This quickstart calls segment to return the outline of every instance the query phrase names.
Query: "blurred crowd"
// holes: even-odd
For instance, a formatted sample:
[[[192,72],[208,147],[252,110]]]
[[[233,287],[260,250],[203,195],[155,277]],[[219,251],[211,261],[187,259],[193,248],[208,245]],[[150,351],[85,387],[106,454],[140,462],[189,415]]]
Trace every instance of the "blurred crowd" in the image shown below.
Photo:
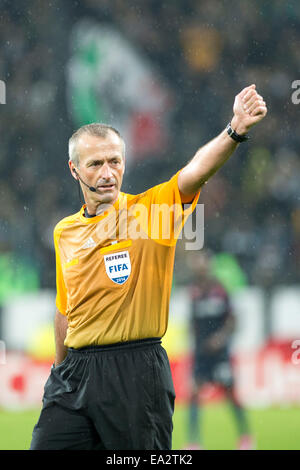
[[[146,0],[139,2],[116,0],[86,0],[71,2],[31,0],[24,2],[3,1],[0,13],[0,79],[6,83],[6,105],[0,105],[1,149],[0,154],[0,249],[2,254],[11,253],[18,261],[36,268],[41,287],[55,287],[55,269],[52,236],[54,225],[63,217],[77,211],[81,204],[67,167],[67,141],[74,127],[66,102],[66,88],[65,65],[69,57],[69,38],[74,24],[81,18],[86,17],[113,25],[157,67],[174,96],[170,143],[161,158],[147,158],[128,170],[122,189],[131,193],[139,192],[170,177],[190,159],[197,149],[224,129],[231,118],[234,97],[245,86],[255,82],[268,105],[269,113],[263,124],[252,130],[250,142],[242,145],[221,170],[205,185],[199,202],[205,205],[205,246],[217,252],[232,253],[245,273],[249,284],[267,286],[298,283],[300,279],[300,188],[299,180],[300,160],[300,134],[297,127],[299,107],[292,102],[292,83],[299,78],[300,46],[300,3],[296,0],[278,0],[245,2],[212,0],[197,2],[190,0]],[[177,261],[184,268],[184,253],[179,250]]]

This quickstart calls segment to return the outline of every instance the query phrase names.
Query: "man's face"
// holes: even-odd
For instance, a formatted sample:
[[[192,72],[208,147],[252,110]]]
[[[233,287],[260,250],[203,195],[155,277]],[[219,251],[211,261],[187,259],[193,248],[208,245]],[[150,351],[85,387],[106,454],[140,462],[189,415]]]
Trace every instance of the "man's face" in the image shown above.
[[[211,264],[209,256],[205,253],[200,252],[196,254],[195,253],[192,260],[191,261],[191,266],[194,273],[197,277],[201,279],[205,279],[209,277],[211,272]]]
[[[123,144],[119,137],[114,132],[109,132],[109,134],[104,138],[87,134],[83,134],[79,139],[77,143],[77,150],[80,161],[78,172],[82,180],[89,185],[96,188],[98,192],[92,192],[82,184],[82,188],[86,199],[96,204],[113,204],[117,199],[122,183],[125,167],[125,163],[123,153]],[[74,164],[70,165],[72,171],[72,165]]]

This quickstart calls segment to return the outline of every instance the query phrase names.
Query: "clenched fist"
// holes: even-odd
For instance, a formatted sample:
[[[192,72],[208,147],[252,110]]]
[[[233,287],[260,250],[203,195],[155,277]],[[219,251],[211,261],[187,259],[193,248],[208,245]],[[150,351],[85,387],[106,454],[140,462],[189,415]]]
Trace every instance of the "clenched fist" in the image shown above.
[[[238,134],[242,135],[248,132],[252,126],[253,126],[263,119],[267,113],[267,107],[265,102],[262,96],[257,93],[255,84],[252,84],[241,91],[235,98],[234,104],[233,108],[234,116],[231,122],[232,127]]]

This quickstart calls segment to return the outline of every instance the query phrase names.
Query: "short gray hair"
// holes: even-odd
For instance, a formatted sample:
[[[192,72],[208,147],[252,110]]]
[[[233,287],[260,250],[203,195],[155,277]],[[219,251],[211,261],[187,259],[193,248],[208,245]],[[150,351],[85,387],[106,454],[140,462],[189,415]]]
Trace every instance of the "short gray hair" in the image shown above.
[[[125,143],[118,130],[111,126],[101,123],[92,123],[83,126],[76,130],[70,138],[68,147],[69,151],[69,160],[73,162],[79,168],[80,158],[77,149],[77,144],[80,137],[84,134],[88,134],[93,136],[97,136],[105,138],[112,132],[116,134],[120,139],[122,143],[123,149],[123,158],[125,155]]]

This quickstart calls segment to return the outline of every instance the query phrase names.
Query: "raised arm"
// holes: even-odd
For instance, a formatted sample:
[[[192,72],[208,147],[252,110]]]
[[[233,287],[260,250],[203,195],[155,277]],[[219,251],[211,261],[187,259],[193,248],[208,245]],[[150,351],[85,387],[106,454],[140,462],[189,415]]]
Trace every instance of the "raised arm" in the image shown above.
[[[187,199],[195,194],[199,189],[229,158],[233,153],[239,144],[233,140],[225,129],[222,133],[209,142],[198,150],[192,160],[183,168],[178,177],[178,186],[182,195]],[[263,119],[267,113],[267,109],[266,104],[261,96],[257,93],[255,84],[243,89],[235,98],[233,109],[234,115],[231,122],[231,127],[237,134],[242,135],[247,134],[251,127]]]

